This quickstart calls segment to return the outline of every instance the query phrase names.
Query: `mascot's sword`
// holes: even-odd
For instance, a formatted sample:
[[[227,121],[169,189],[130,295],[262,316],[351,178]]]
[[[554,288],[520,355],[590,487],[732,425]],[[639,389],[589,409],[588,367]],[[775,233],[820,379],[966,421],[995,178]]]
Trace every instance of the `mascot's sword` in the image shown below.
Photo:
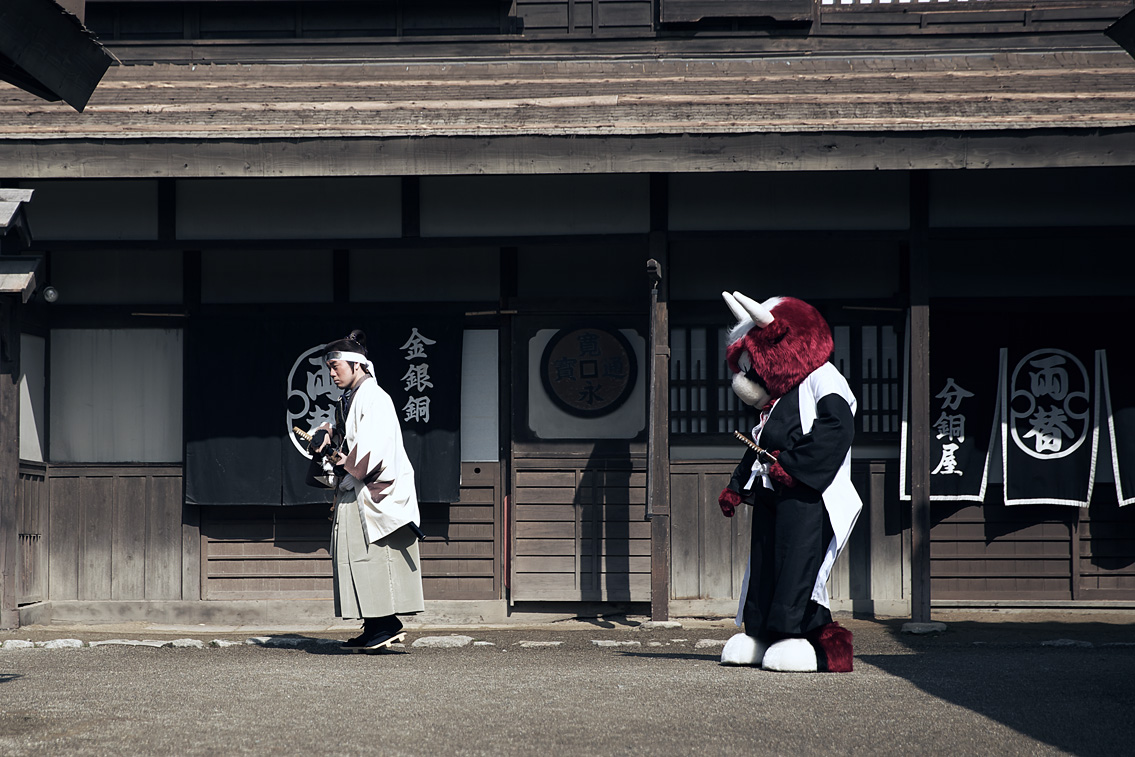
[[[426,534],[422,531],[418,525],[411,521],[406,524],[411,530],[419,541],[424,541],[426,538]],[[293,425],[293,431],[297,437],[309,443],[309,445],[313,438],[312,435]]]
[[[734,434],[737,439],[756,452],[759,460],[764,463],[769,463],[776,462],[777,458],[771,453],[758,445],[752,440],[741,432],[735,430]]]

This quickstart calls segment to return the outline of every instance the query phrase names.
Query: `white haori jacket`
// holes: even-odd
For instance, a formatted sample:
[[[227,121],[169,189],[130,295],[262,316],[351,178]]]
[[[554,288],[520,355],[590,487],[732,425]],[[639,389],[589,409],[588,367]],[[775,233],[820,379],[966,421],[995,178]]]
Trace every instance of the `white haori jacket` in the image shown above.
[[[399,420],[391,398],[371,377],[356,388],[346,419],[343,448],[346,453],[345,469],[347,473],[339,487],[354,491],[367,543],[374,543],[409,523],[420,524],[420,514],[415,488],[414,471],[404,448]]]

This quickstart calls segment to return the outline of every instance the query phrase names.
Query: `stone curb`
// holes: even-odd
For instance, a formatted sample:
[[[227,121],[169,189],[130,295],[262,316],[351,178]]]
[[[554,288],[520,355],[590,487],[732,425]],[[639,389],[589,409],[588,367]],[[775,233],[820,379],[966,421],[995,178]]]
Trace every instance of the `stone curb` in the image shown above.
[[[242,646],[254,646],[270,649],[338,649],[342,643],[341,639],[283,635],[279,636],[254,636],[244,640],[214,639],[207,641],[191,638],[167,640],[139,639],[112,639],[89,641],[71,638],[63,638],[41,641],[10,639],[0,642],[0,651],[13,651],[43,649],[75,649],[119,646],[182,649],[212,649]],[[565,644],[565,640],[520,640],[504,645],[466,635],[451,634],[444,636],[422,636],[408,644],[396,644],[391,647],[403,649],[407,646],[418,648],[447,649],[490,647],[503,650],[510,646],[527,649],[556,648]],[[1117,647],[1134,647],[1135,642],[1107,642],[1095,643],[1084,640],[1060,638],[1033,642],[1005,641],[972,641],[973,646],[1019,645],[1026,642],[1041,647],[1098,649]],[[667,641],[652,640],[645,642],[645,646],[655,648],[673,645],[691,645],[696,650],[721,649],[727,640],[704,638],[693,640],[686,638],[672,638]],[[591,639],[591,645],[596,648],[615,649],[638,648],[644,646],[643,641],[619,639]]]
[[[116,646],[187,649],[225,648],[237,646],[255,646],[271,649],[287,649],[338,648],[343,642],[339,639],[318,638],[290,635],[276,636],[253,636],[242,641],[227,639],[214,639],[207,642],[200,639],[188,638],[169,640],[137,639],[110,639],[85,642],[79,639],[65,638],[35,642],[26,640],[10,639],[0,643],[0,650],[51,649],[68,649],[110,647]],[[453,634],[446,636],[422,636],[409,645],[415,648],[499,647],[497,643],[464,635]],[[643,646],[643,642],[637,640],[591,639],[592,646],[603,648],[634,648]],[[512,645],[523,648],[553,648],[564,645],[564,640],[519,640]],[[724,646],[725,640],[701,639],[694,642],[694,648],[699,649]],[[649,641],[647,645],[653,647],[688,644],[690,639],[674,638],[667,642]],[[406,647],[396,643],[393,647]]]

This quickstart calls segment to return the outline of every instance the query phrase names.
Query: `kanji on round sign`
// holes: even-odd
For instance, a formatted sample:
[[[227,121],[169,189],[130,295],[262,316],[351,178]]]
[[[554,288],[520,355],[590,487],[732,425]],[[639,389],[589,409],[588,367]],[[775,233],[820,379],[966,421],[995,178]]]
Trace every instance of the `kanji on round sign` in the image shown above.
[[[556,406],[573,415],[581,417],[599,417],[613,412],[626,402],[634,388],[637,370],[635,355],[629,341],[618,331],[601,327],[564,329],[555,334],[544,349],[540,363],[543,385],[548,395]]]

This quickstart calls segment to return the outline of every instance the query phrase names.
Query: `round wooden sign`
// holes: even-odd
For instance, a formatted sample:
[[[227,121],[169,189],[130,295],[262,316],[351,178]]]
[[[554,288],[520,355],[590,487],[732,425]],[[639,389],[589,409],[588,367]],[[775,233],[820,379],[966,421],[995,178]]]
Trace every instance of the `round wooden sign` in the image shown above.
[[[637,372],[636,358],[631,344],[619,331],[602,327],[561,329],[549,341],[542,354],[540,366],[544,388],[555,405],[569,414],[587,418],[604,416],[616,410],[626,402],[634,388]]]

